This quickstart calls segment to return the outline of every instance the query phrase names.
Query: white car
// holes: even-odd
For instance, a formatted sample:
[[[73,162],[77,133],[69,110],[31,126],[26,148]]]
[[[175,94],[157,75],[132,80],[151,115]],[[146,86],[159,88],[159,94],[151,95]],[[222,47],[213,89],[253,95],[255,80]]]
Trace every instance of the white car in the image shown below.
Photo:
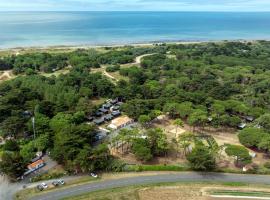
[[[95,178],[98,178],[98,175],[94,173],[90,173],[91,176]]]
[[[40,184],[43,188],[44,189],[48,188],[48,185],[46,183],[42,183]]]

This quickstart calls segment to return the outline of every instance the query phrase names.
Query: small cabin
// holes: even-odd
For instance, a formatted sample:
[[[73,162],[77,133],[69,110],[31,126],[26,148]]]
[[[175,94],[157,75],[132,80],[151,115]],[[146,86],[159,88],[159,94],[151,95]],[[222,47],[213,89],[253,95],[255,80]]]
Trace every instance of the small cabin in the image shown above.
[[[36,161],[32,163],[27,166],[28,170],[24,173],[24,176],[28,175],[37,170],[45,166],[45,164],[44,160],[40,159],[36,160]]]
[[[120,108],[121,107],[116,105],[112,107],[112,110],[115,111],[119,110]]]
[[[118,111],[113,111],[112,114],[113,117],[117,117],[121,115],[121,113],[118,109]]]
[[[97,117],[101,117],[103,114],[103,113],[99,111],[95,113],[96,118]]]
[[[115,105],[115,104],[119,102],[117,101],[119,100],[115,99],[111,101],[111,104]]]
[[[103,105],[103,108],[106,109],[111,109],[109,108],[113,105],[111,103],[107,103]]]
[[[109,114],[105,116],[104,119],[106,121],[111,121],[113,118],[114,117],[110,114]]]
[[[95,119],[93,122],[97,125],[101,125],[105,122],[103,118],[98,118],[100,119]]]
[[[100,108],[99,111],[100,112],[104,114],[110,113],[109,112],[109,110],[105,108]]]

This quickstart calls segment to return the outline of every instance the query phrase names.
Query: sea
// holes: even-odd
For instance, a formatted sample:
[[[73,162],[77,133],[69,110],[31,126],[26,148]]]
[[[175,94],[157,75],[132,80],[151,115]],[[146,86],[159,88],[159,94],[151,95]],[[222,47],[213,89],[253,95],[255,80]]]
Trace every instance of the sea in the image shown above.
[[[32,47],[65,46],[71,46],[90,45],[94,46],[105,45],[120,45],[142,43],[169,42],[196,41],[238,40],[270,40],[270,12],[0,12],[0,48]]]

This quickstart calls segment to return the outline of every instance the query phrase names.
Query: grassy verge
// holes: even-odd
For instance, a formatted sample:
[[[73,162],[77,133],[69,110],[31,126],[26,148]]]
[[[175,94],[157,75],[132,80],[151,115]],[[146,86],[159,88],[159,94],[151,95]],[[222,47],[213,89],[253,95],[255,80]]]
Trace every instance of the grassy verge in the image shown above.
[[[242,169],[234,169],[226,168],[218,169],[214,170],[214,172],[227,173],[242,174],[250,174],[265,175],[270,175],[270,169],[266,168],[263,166],[259,166],[259,168],[255,170],[250,170],[246,172],[243,172]]]
[[[138,187],[132,186],[134,187],[128,187],[111,189],[95,192],[89,193],[82,195],[74,197],[70,197],[62,199],[64,200],[75,200],[73,199],[80,200],[90,200],[88,199],[95,200],[117,200],[115,199],[124,200],[132,200],[139,199],[138,197],[137,190],[142,188],[143,187]]]
[[[134,172],[149,171],[188,171],[191,169],[187,166],[177,165],[127,165],[125,171],[131,172],[134,171]]]
[[[50,171],[44,174],[38,175],[32,178],[31,181],[31,182],[35,182],[47,180],[60,178],[66,175],[68,173],[65,170],[61,169],[57,169],[59,168],[51,170]]]

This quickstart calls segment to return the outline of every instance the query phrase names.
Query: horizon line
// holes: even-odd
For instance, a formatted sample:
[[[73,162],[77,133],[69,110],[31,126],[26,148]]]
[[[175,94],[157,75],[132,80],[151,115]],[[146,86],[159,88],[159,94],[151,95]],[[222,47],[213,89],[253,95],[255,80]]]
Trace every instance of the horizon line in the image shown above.
[[[246,10],[242,11],[230,10],[223,10],[219,11],[209,10],[0,10],[0,12],[219,12],[230,13],[234,12],[248,13],[254,12],[252,13],[266,13],[270,12],[270,10],[262,11],[252,11]]]

